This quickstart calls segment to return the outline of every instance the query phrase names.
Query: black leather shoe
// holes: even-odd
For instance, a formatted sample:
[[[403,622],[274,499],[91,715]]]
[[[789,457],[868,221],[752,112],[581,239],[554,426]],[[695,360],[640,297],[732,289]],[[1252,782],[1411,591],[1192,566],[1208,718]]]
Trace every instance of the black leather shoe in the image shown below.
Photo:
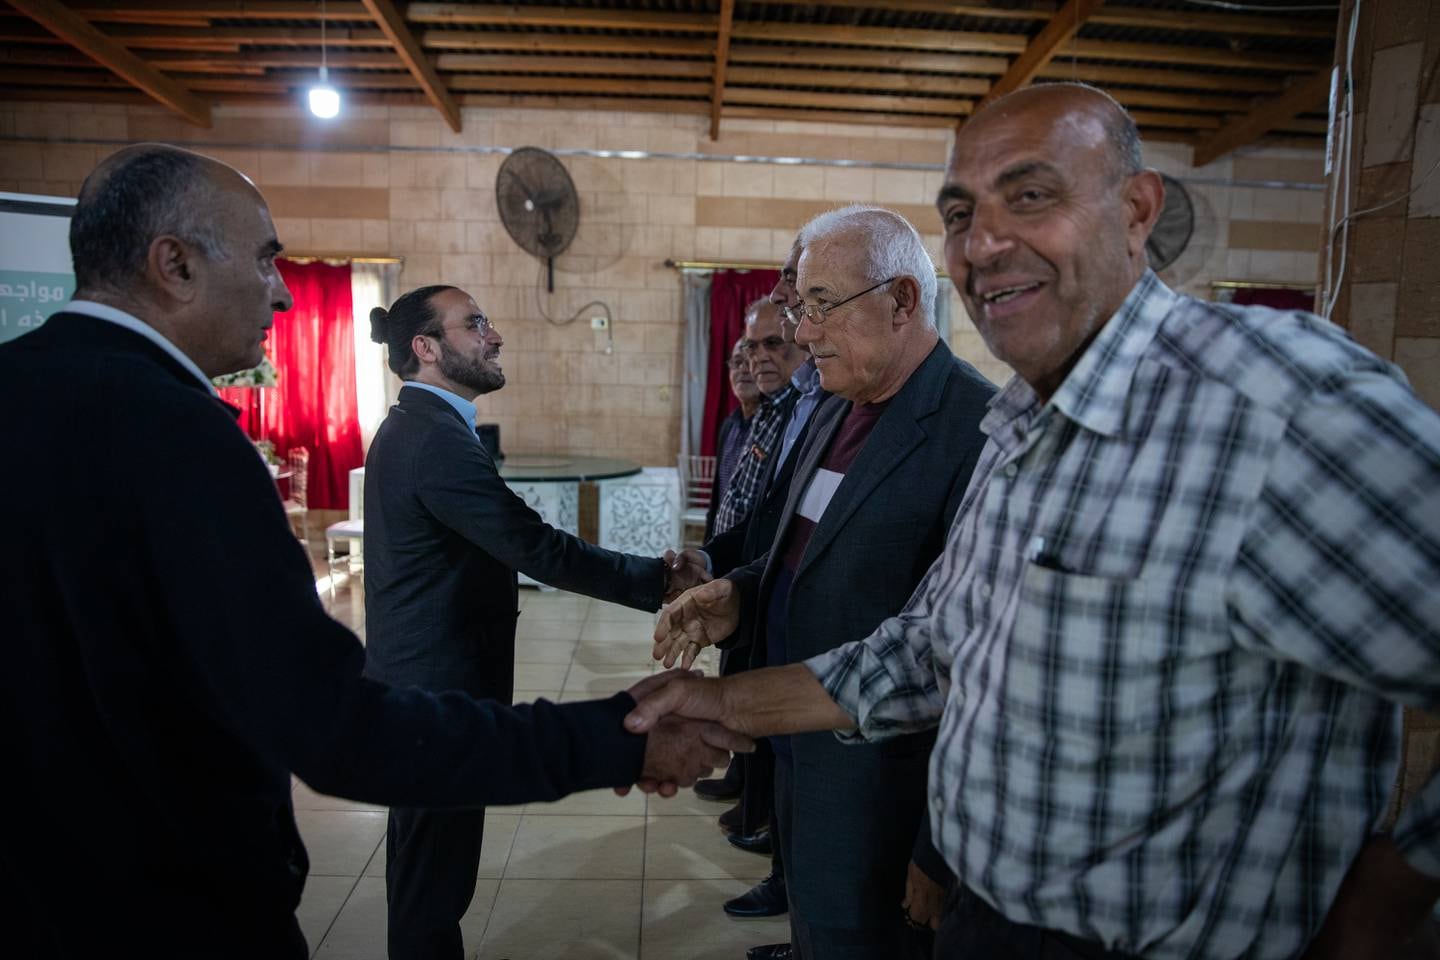
[[[719,816],[718,823],[723,832],[727,834],[739,833],[743,825],[743,805],[738,804]]]
[[[754,947],[747,950],[746,956],[747,960],[792,960],[793,954],[792,945],[788,943],[779,943]]]
[[[773,845],[768,826],[750,834],[733,833],[726,836],[727,841],[738,849],[748,852],[766,856],[770,856],[773,852]]]
[[[772,874],[744,894],[725,902],[723,906],[724,912],[731,917],[745,919],[771,917],[784,914],[789,910],[784,879]]]
[[[704,800],[718,802],[729,802],[739,799],[742,791],[741,783],[724,778],[716,778],[697,781],[693,789],[697,796]]]

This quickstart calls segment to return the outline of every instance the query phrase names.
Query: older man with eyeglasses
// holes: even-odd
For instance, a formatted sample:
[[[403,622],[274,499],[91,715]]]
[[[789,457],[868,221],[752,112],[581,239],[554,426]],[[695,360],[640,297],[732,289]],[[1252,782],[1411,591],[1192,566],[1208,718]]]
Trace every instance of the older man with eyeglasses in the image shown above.
[[[799,456],[788,502],[769,551],[759,559],[685,595],[665,610],[655,633],[657,658],[690,662],[704,643],[750,641],[755,666],[794,664],[866,635],[900,610],[941,548],[984,443],[978,426],[994,389],[978,372],[951,354],[934,327],[937,275],[916,230],[898,214],[874,207],[850,207],[819,216],[801,232],[796,341],[814,357],[823,387],[833,394],[819,408]],[[777,759],[774,826],[788,877],[792,954],[811,960],[888,960],[929,955],[929,914],[903,908],[947,876],[924,827],[926,773],[933,732],[921,732],[873,746],[847,747],[827,733],[770,738]],[[714,634],[686,629],[688,624],[725,622]]]

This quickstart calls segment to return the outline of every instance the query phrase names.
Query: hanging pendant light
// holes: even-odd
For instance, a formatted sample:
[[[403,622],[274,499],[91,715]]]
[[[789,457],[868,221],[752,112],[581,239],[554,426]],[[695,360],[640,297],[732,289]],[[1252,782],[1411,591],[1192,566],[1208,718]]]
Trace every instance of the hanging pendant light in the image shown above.
[[[322,64],[319,71],[319,82],[309,90],[308,96],[309,108],[314,116],[324,119],[331,119],[338,115],[341,103],[340,93],[329,83],[327,62],[325,0],[321,0],[321,28]]]

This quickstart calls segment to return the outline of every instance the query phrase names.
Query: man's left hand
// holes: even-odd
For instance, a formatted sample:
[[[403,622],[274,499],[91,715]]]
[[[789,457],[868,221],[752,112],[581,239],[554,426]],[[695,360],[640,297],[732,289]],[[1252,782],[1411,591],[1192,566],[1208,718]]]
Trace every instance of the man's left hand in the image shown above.
[[[1348,871],[1320,930],[1304,955],[1304,960],[1390,960],[1415,936],[1440,896],[1440,880],[1418,872],[1407,863],[1394,843],[1387,837],[1376,837],[1364,846]]]
[[[708,570],[707,559],[702,552],[693,548],[686,548],[677,555],[673,550],[667,550],[662,558],[667,568],[666,587],[662,602],[669,603],[686,590],[713,579]]]
[[[908,865],[905,897],[901,904],[907,921],[916,928],[928,928],[933,931],[939,928],[945,896],[945,888],[937,883],[912,860]]]

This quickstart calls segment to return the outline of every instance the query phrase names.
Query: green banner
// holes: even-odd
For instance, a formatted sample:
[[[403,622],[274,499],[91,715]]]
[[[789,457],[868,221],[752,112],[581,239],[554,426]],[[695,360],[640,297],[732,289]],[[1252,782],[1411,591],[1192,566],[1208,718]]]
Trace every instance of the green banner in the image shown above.
[[[11,340],[42,325],[51,314],[60,310],[72,298],[75,288],[73,273],[0,270],[0,342]]]

